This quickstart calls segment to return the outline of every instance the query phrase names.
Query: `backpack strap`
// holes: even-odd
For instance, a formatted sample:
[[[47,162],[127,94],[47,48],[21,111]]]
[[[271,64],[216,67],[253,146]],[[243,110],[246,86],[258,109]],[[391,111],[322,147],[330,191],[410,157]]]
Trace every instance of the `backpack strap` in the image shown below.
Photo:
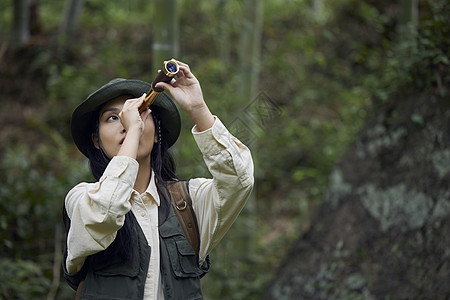
[[[167,189],[169,192],[172,206],[179,220],[181,226],[185,235],[185,237],[194,250],[198,259],[199,258],[200,238],[199,230],[197,220],[193,209],[192,202],[189,192],[188,185],[188,181],[175,181],[167,184]]]

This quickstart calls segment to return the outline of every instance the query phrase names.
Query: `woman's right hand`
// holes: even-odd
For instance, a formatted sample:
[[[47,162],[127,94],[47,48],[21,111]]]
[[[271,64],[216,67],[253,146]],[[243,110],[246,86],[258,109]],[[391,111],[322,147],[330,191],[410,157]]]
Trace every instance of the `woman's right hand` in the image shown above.
[[[127,133],[135,130],[141,135],[143,132],[145,127],[144,120],[152,112],[148,109],[142,112],[142,114],[139,113],[139,109],[144,101],[146,94],[144,93],[140,98],[134,98],[126,100],[119,115],[120,121],[122,125]]]
[[[148,109],[139,114],[139,108],[144,101],[146,94],[144,94],[140,97],[126,100],[119,114],[119,118],[125,132],[126,133],[125,138],[119,151],[116,155],[124,156],[128,156],[137,159],[138,148],[140,139],[143,133],[145,128],[145,121],[149,116],[152,110]]]

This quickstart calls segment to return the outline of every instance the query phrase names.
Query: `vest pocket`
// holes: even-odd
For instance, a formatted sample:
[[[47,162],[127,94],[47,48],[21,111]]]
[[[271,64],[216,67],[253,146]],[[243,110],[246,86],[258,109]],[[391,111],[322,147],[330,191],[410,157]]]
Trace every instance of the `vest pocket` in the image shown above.
[[[106,273],[99,272],[103,274],[95,273],[89,273],[86,278],[82,293],[81,299],[109,300],[113,299],[118,300],[137,300],[142,299],[143,286],[139,286],[135,277],[131,277],[127,275]]]
[[[117,257],[111,257],[99,255],[93,258],[94,265],[93,272],[98,275],[105,276],[121,276],[134,277],[138,276],[140,263],[138,259],[131,260],[125,261],[116,256]]]
[[[196,266],[196,259],[195,252],[189,243],[185,240],[178,240],[180,241],[176,241],[177,250],[180,255],[180,264],[184,274],[191,274],[200,275],[195,272],[199,269]]]
[[[197,265],[197,258],[195,252],[189,243],[182,236],[182,239],[174,239],[166,240],[167,249],[168,251],[171,264],[174,274],[178,277],[196,277],[202,274],[203,272]]]

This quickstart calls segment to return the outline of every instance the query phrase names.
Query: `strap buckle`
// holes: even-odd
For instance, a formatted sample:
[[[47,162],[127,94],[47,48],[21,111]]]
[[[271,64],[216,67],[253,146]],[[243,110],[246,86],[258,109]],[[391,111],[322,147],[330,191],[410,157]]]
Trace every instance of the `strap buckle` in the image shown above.
[[[184,205],[180,206],[181,205],[177,204],[176,205],[177,210],[182,211],[185,209],[186,209],[187,205],[187,203],[184,199],[183,202]]]

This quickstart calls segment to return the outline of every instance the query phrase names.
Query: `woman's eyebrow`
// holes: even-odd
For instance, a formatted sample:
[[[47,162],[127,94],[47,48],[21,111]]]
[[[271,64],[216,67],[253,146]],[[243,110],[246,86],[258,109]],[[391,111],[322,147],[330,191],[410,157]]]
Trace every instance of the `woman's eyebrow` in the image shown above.
[[[120,109],[113,107],[109,107],[111,108],[107,108],[101,112],[99,117],[101,118],[106,112],[111,112],[109,111],[117,113],[120,112]]]

